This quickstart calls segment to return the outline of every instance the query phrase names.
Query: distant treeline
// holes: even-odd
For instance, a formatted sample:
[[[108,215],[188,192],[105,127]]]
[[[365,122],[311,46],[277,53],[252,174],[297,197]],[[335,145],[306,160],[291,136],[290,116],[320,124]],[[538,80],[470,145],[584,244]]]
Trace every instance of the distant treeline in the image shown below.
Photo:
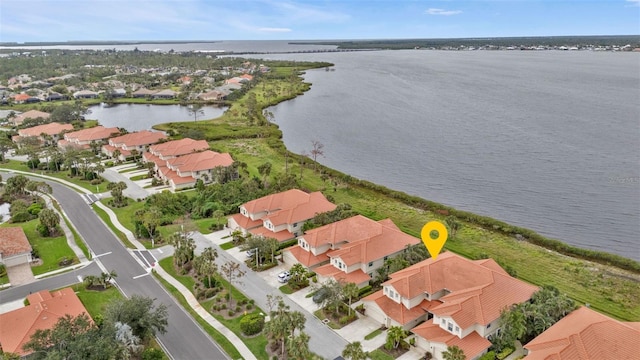
[[[175,41],[167,40],[156,41],[147,40],[142,41],[71,41],[49,42],[26,42],[22,43],[14,42],[0,42],[0,46],[23,46],[27,47],[32,46],[46,46],[69,45],[128,45],[151,44],[175,44],[198,43],[216,43],[221,41],[203,40]]]
[[[479,47],[492,45],[500,47],[519,46],[585,46],[589,45],[598,46],[610,46],[617,45],[619,46],[629,44],[636,47],[640,47],[640,35],[613,35],[611,36],[562,36],[540,37],[504,37],[460,38],[438,39],[393,39],[371,40],[335,41],[311,42],[291,42],[291,44],[320,45],[335,45],[342,49],[402,49],[425,48],[435,48],[469,46]]]

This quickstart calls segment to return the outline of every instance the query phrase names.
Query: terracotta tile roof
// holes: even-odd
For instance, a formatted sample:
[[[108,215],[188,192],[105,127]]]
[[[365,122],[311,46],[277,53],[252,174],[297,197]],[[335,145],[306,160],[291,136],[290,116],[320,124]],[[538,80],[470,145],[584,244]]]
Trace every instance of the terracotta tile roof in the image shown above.
[[[248,231],[254,235],[260,236],[264,236],[266,238],[274,238],[280,242],[292,239],[295,237],[292,233],[286,230],[283,230],[275,233],[264,227],[260,227],[252,229]]]
[[[56,135],[66,130],[66,131],[73,130],[73,126],[70,124],[62,124],[55,122],[19,130],[19,135],[23,137],[39,136],[43,133],[49,135]]]
[[[206,151],[194,153],[174,158],[167,160],[167,166],[179,172],[187,172],[209,170],[220,166],[225,167],[231,166],[234,161],[228,153],[218,153],[207,149]]]
[[[325,244],[329,244],[333,245],[345,242],[353,242],[381,234],[383,225],[399,230],[390,219],[382,220],[377,222],[361,215],[357,215],[352,217],[339,221],[317,228],[308,231],[303,235],[303,239],[313,247],[318,247]]]
[[[150,146],[149,151],[155,155],[161,157],[175,157],[209,149],[209,145],[206,140],[195,140],[188,138],[183,138],[185,139],[176,140]]]
[[[120,133],[120,130],[116,127],[106,128],[100,125],[94,127],[77,131],[66,133],[64,136],[66,140],[82,142],[89,141],[103,140]]]
[[[41,117],[39,118],[48,119],[51,115],[48,113],[36,110],[31,110],[17,116],[12,120],[14,124],[20,125],[21,124],[27,119],[35,119]]]
[[[5,228],[0,228],[0,255],[5,258],[24,253],[31,252],[32,248],[22,228],[20,227],[7,227]]]
[[[431,302],[431,301],[424,300],[418,305],[408,310],[402,303],[397,303],[385,295],[382,290],[380,290],[362,299],[365,302],[369,301],[371,302],[375,302],[386,315],[398,323],[404,325],[425,315],[429,308],[440,302],[436,301]]]
[[[250,201],[242,205],[249,213],[258,213],[264,211],[274,212],[281,209],[290,208],[300,203],[308,201],[309,194],[297,189],[290,190],[270,195]]]
[[[638,359],[638,343],[640,339],[640,326],[636,323],[621,322],[608,317],[586,307],[581,307],[566,316],[523,347],[530,351],[524,359],[529,360],[543,359],[548,360],[564,360],[611,359]]]
[[[149,152],[143,152],[142,157],[143,161],[148,162],[153,162],[156,166],[160,167],[162,166],[166,167],[166,160],[163,160]]]
[[[380,225],[382,232],[375,236],[343,245],[339,250],[332,251],[329,255],[331,257],[338,257],[348,266],[360,263],[365,263],[384,258],[384,257],[398,252],[406,248],[407,246],[419,244],[421,240],[404,233],[396,228],[391,228]]]
[[[432,321],[428,321],[410,330],[416,335],[433,342],[446,344],[446,346],[458,346],[464,353],[467,359],[472,359],[479,355],[491,346],[491,342],[484,338],[474,331],[463,338],[459,338],[459,337],[442,329],[438,324],[434,324]]]
[[[88,314],[84,306],[71,288],[67,288],[51,293],[45,290],[31,295],[28,298],[30,305],[4,314],[0,314],[0,332],[0,341],[3,351],[15,353],[23,356],[30,353],[22,349],[23,345],[28,342],[37,329],[43,330],[52,328],[58,320],[60,318],[67,314],[75,317],[84,313]]]
[[[317,268],[314,270],[316,273],[326,277],[332,277],[337,281],[341,281],[347,283],[352,283],[359,284],[370,281],[371,277],[360,269],[347,273],[337,268],[331,264],[327,264]]]
[[[259,220],[252,220],[248,217],[246,217],[239,213],[237,213],[231,216],[238,225],[243,229],[247,230],[255,228],[260,227],[263,225],[263,221],[258,219]]]
[[[109,139],[109,144],[113,146],[120,147],[124,146],[131,147],[136,146],[149,145],[154,144],[163,139],[166,139],[166,135],[161,132],[157,132],[145,130],[141,131],[135,132],[120,136]]]
[[[321,192],[309,193],[307,202],[300,203],[290,208],[280,210],[272,214],[267,215],[264,219],[268,219],[274,226],[285,224],[291,224],[307,220],[312,218],[316,215],[322,213],[334,210],[336,205],[328,201]]]
[[[293,246],[284,250],[290,252],[296,259],[300,263],[305,266],[309,268],[328,261],[329,260],[328,256],[324,253],[317,255],[313,255],[312,251],[307,251],[298,245]]]
[[[131,155],[131,153],[129,150],[125,150],[121,148],[119,148],[106,144],[101,148],[112,154],[115,150],[119,150],[122,156],[126,157]]]
[[[175,171],[165,166],[159,166],[159,170],[161,173],[163,178],[172,182],[173,182],[174,186],[187,184],[191,183],[196,184],[196,179],[191,176],[186,176],[182,177]]]
[[[16,100],[14,101],[25,101],[32,97],[31,96],[25,93],[20,93],[22,94],[15,95],[14,99]]]
[[[478,262],[471,261],[450,252],[446,252],[438,256],[438,260],[428,259],[413,266],[390,275],[391,279],[383,284],[392,286],[402,297],[411,299],[426,291],[431,294],[444,290],[448,290],[449,294],[439,299],[444,303],[430,310],[436,315],[452,317],[462,329],[477,323],[485,325],[498,318],[502,309],[516,303],[520,303],[529,299],[533,293],[537,291],[537,287],[511,277],[503,271],[497,271],[493,269],[497,265],[493,260]]]

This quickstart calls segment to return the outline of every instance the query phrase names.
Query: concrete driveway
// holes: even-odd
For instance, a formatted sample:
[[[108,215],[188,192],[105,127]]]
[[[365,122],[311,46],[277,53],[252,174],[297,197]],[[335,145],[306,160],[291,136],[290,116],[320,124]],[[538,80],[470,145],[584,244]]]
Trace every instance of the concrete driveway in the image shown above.
[[[29,263],[25,263],[17,265],[8,267],[6,269],[10,284],[14,287],[17,286],[30,283],[36,280],[33,274],[31,267]]]

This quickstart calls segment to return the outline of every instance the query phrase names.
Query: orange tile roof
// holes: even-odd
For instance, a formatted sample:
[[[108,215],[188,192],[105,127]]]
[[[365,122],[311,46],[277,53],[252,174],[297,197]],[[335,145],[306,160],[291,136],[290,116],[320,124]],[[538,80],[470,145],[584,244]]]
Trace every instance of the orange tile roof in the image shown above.
[[[76,141],[80,142],[102,140],[118,134],[121,132],[117,127],[106,128],[100,125],[94,127],[72,132],[66,133],[65,135],[65,139],[71,141]]]
[[[14,101],[23,101],[27,100],[32,97],[31,96],[25,93],[20,93],[22,94],[15,95],[14,99],[16,100]]]
[[[318,255],[314,255],[311,251],[308,251],[297,245],[283,250],[290,252],[296,259],[300,263],[305,266],[309,268],[327,261],[329,260],[328,256],[324,253]]]
[[[258,213],[264,211],[272,212],[283,209],[292,207],[300,203],[306,202],[309,198],[309,194],[297,189],[290,190],[270,195],[250,201],[242,205],[249,213]]]
[[[419,244],[422,240],[404,233],[396,228],[390,228],[385,226],[381,226],[382,232],[375,236],[351,243],[345,244],[338,250],[333,251],[328,255],[331,257],[338,257],[348,266],[360,263],[366,263],[383,258],[398,252],[404,249],[408,246]]]
[[[38,136],[42,134],[52,135],[56,135],[64,131],[73,130],[73,126],[70,124],[62,124],[55,122],[19,130],[19,135],[23,137]]]
[[[260,227],[263,225],[263,221],[258,219],[259,220],[252,220],[248,217],[246,217],[239,213],[237,213],[231,216],[239,226],[243,229],[248,230],[253,228]]]
[[[377,222],[361,215],[357,215],[352,217],[310,230],[305,233],[303,239],[313,247],[318,247],[322,245],[329,244],[334,245],[339,243],[348,242],[352,243],[356,241],[374,236],[382,233],[382,227],[387,226],[399,230],[390,219],[381,220]]]
[[[128,147],[136,146],[149,145],[154,144],[163,139],[168,138],[162,132],[158,132],[143,130],[144,131],[135,132],[112,138],[109,141],[110,144],[117,147],[127,146]]]
[[[167,166],[179,172],[187,172],[207,170],[222,166],[223,167],[227,167],[232,165],[234,161],[228,153],[218,153],[207,149],[206,151],[194,153],[174,158],[167,160]]]
[[[491,346],[491,342],[484,338],[474,331],[463,338],[461,338],[443,329],[437,324],[435,324],[431,321],[427,321],[411,329],[411,332],[431,342],[442,343],[447,345],[445,346],[458,346],[464,353],[467,359],[472,359],[479,355]]]
[[[166,167],[166,160],[163,160],[149,152],[144,152],[142,155],[143,160],[147,162],[152,162],[159,167]]]
[[[440,302],[424,300],[418,305],[408,310],[402,303],[397,303],[385,295],[382,290],[380,290],[362,299],[366,302],[368,301],[375,302],[385,314],[398,323],[402,325],[408,324],[408,323],[417,319],[426,314],[429,308]]]
[[[524,346],[530,353],[523,359],[530,360],[564,360],[611,359],[638,359],[638,343],[640,339],[640,323],[629,323],[615,320],[586,307],[581,307],[562,319]]]
[[[337,268],[331,264],[327,264],[319,267],[314,270],[317,273],[323,276],[328,277],[332,277],[337,281],[341,281],[347,283],[352,283],[359,284],[370,281],[371,277],[360,269],[347,273]]]
[[[51,329],[60,318],[67,314],[76,317],[83,313],[88,314],[84,306],[71,288],[67,288],[51,293],[45,290],[28,296],[30,305],[0,315],[0,341],[3,351],[19,354],[21,357],[30,353],[22,349],[23,345],[28,342],[36,330],[40,330]]]
[[[425,292],[432,294],[445,289],[450,293],[441,298],[442,304],[430,310],[436,315],[452,317],[461,328],[465,328],[476,323],[485,325],[498,318],[502,309],[516,303],[527,301],[538,288],[532,285],[511,277],[502,270],[498,271],[493,269],[497,264],[492,260],[472,261],[450,252],[446,252],[438,256],[437,260],[428,259],[410,267],[390,275],[391,279],[383,284],[392,286],[402,297],[411,299]]]
[[[334,210],[336,205],[328,201],[321,192],[313,192],[308,195],[307,201],[297,204],[290,208],[282,209],[266,216],[265,219],[268,219],[275,227],[283,224],[291,224],[307,220],[312,218],[318,214]]]
[[[257,227],[259,228],[250,229],[249,232],[257,236],[263,236],[266,238],[274,238],[280,242],[292,239],[295,237],[290,231],[284,230],[277,232],[273,232],[268,229],[264,227]]]
[[[31,252],[32,248],[26,236],[26,235],[21,227],[8,227],[4,228],[0,228],[0,255],[5,258],[19,254]]]
[[[184,155],[199,151],[207,150],[209,149],[209,145],[206,140],[195,140],[188,138],[183,138],[185,139],[176,140],[154,145],[149,148],[149,151],[155,155],[161,157],[166,157],[171,156],[171,157]]]
[[[186,184],[191,183],[195,184],[196,180],[193,176],[186,176],[182,177],[175,171],[167,167],[163,166],[159,166],[159,170],[164,178],[172,182],[173,182],[174,186]]]
[[[126,157],[132,154],[131,153],[129,150],[125,150],[121,148],[119,148],[106,144],[101,147],[106,150],[111,154],[113,154],[114,151],[119,150],[122,156]]]
[[[14,123],[19,125],[23,123],[26,119],[35,119],[41,117],[39,118],[48,119],[51,115],[48,113],[36,110],[31,110],[17,116],[12,120],[13,122]]]

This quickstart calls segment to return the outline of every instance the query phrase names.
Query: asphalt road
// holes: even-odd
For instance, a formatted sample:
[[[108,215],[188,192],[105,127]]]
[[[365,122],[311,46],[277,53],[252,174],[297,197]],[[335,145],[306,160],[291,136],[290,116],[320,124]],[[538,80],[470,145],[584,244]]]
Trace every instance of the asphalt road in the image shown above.
[[[195,321],[165,290],[154,277],[148,274],[147,270],[140,265],[85,201],[81,195],[65,186],[55,182],[47,181],[53,189],[53,195],[57,200],[70,220],[84,239],[93,253],[99,256],[99,260],[107,270],[115,270],[117,274],[116,282],[122,292],[129,297],[135,294],[155,298],[157,303],[165,303],[168,307],[168,325],[166,333],[158,336],[158,340],[173,359],[198,360],[210,359],[219,360],[230,359]]]

